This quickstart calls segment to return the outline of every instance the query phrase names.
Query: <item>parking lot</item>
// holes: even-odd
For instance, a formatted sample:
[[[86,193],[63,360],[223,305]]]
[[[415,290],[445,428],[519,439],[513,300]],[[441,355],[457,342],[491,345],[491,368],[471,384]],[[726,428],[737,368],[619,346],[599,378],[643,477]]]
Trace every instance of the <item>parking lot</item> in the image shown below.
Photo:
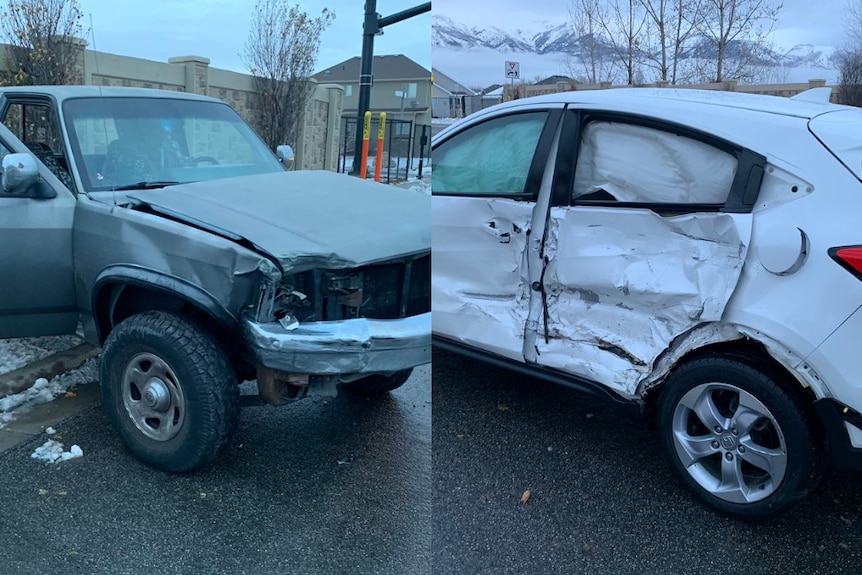
[[[435,350],[433,404],[433,554],[435,574],[607,573],[790,574],[859,573],[862,528],[862,489],[859,475],[830,474],[818,490],[792,513],[768,524],[747,524],[718,515],[692,498],[678,482],[664,460],[655,434],[641,421],[619,418],[605,404],[560,387],[534,380],[443,351]]]
[[[430,366],[422,366],[403,387],[379,399],[369,399],[343,394],[333,399],[310,399],[279,408],[264,406],[243,408],[238,434],[214,465],[192,474],[172,475],[146,466],[125,452],[97,400],[54,428],[66,445],[79,444],[84,457],[56,465],[30,459],[31,452],[48,438],[43,433],[0,454],[0,572],[23,574],[254,574],[285,573],[430,574],[431,408]],[[77,397],[94,397],[94,389],[78,388]]]

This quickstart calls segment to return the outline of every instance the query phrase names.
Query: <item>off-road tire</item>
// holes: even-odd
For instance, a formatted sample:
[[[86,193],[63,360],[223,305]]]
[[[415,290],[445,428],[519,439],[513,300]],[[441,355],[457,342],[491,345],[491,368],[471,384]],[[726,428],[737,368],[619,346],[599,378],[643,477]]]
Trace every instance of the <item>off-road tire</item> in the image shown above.
[[[138,458],[146,463],[170,472],[187,472],[201,467],[213,461],[230,439],[237,427],[239,410],[239,389],[236,375],[224,352],[214,338],[186,318],[160,311],[148,311],[128,318],[113,329],[103,348],[101,363],[101,387],[104,406],[125,447]],[[128,369],[142,358],[153,357],[164,362],[175,377],[174,385],[180,390],[182,409],[181,424],[174,427],[172,438],[159,440],[147,436],[124,401],[123,392],[133,386],[123,380]]]

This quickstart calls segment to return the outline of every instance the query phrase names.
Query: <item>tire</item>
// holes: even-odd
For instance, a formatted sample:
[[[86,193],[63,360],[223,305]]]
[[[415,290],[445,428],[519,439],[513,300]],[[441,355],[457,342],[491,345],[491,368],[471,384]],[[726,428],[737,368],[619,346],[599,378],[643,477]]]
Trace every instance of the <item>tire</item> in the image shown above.
[[[143,462],[170,472],[187,472],[211,463],[229,441],[237,426],[239,410],[239,391],[237,378],[224,352],[210,335],[186,319],[166,312],[150,311],[126,318],[110,334],[103,348],[101,364],[101,386],[103,403],[126,448]]]
[[[380,395],[394,390],[404,385],[412,373],[412,368],[410,369],[402,370],[389,375],[383,375],[377,374],[342,384],[341,387],[350,392],[365,395]]]
[[[820,475],[822,455],[812,426],[810,413],[801,402],[795,401],[771,376],[734,356],[714,356],[694,360],[683,365],[668,379],[658,401],[658,429],[662,446],[673,468],[684,484],[704,502],[724,513],[745,520],[760,521],[789,511],[816,486]]]

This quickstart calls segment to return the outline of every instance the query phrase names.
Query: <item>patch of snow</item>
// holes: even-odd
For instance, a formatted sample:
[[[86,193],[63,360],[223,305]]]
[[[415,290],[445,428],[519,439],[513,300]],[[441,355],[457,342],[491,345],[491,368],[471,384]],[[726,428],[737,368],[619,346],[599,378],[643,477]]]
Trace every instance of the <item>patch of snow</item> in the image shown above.
[[[0,374],[7,373],[36,361],[43,359],[54,353],[72,348],[82,342],[78,336],[52,336],[50,337],[37,337],[6,339],[0,339]]]
[[[83,457],[83,450],[77,445],[72,445],[68,452],[64,450],[64,444],[54,440],[48,440],[42,445],[34,450],[30,457],[34,459],[45,461],[49,463],[55,463],[65,461],[76,458]]]
[[[53,435],[57,433],[55,429],[53,427],[49,427],[45,429],[45,433],[49,435]]]
[[[401,183],[398,187],[419,193],[422,193],[430,196],[432,191],[432,184],[430,178],[429,179],[417,180],[411,180]]]
[[[31,387],[19,393],[0,398],[0,429],[15,419],[14,413],[26,411],[36,405],[49,402],[59,396],[63,395],[72,387],[98,381],[98,360],[95,358],[88,361],[78,369],[54,377],[50,381],[44,378],[37,379]]]

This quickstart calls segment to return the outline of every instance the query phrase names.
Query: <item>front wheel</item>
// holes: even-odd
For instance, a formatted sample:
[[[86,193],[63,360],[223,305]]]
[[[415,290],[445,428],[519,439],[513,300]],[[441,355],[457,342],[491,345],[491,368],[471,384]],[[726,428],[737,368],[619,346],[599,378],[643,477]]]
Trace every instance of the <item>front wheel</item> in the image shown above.
[[[687,486],[706,503],[723,512],[742,519],[761,520],[787,511],[800,501],[817,482],[820,456],[807,412],[766,373],[731,357],[709,357],[692,361],[679,368],[667,381],[659,399],[658,419],[661,442],[673,468]]]
[[[237,425],[239,394],[236,375],[226,356],[214,339],[187,319],[166,312],[150,311],[127,318],[112,331],[104,345],[101,363],[101,386],[104,405],[126,448],[144,462],[171,472],[190,471],[211,462],[228,442]]]

